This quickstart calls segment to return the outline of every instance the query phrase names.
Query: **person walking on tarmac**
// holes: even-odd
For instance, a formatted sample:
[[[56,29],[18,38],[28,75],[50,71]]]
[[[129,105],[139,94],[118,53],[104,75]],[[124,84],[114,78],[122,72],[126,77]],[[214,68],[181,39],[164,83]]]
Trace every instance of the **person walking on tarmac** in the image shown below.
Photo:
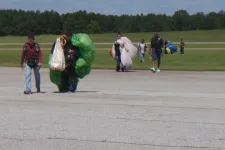
[[[33,68],[36,82],[37,93],[38,92],[39,94],[40,90],[40,73],[39,71],[42,65],[42,52],[40,47],[38,43],[34,42],[35,38],[35,37],[31,35],[32,36],[28,36],[28,42],[26,43],[25,44],[22,51],[20,64],[22,69],[24,68],[24,64],[25,65],[26,83],[26,89],[24,92],[24,94],[31,94],[31,82],[32,70]]]
[[[184,48],[185,44],[183,40],[184,39],[181,39],[180,44],[180,54],[184,54]]]
[[[77,87],[79,81],[78,76],[76,73],[75,68],[73,65],[78,59],[80,53],[79,52],[79,48],[72,45],[71,39],[72,35],[73,34],[69,32],[62,36],[60,40],[64,41],[65,42],[63,47],[66,64],[66,67],[64,71],[62,71],[61,82],[61,84],[57,86],[60,92],[72,92],[72,93],[76,91]],[[52,46],[51,54],[53,54],[55,45],[55,42]]]
[[[162,37],[161,39],[158,35],[158,32],[155,32],[153,37],[152,38],[150,43],[150,47],[149,51],[152,56],[152,67],[151,69],[154,73],[155,71],[160,72],[161,56],[163,54],[162,51],[162,47],[164,52],[165,52],[165,44],[163,44],[163,42]],[[155,61],[158,60],[158,64],[157,64],[158,66],[156,71],[155,69]]]
[[[120,32],[117,34],[117,38],[115,42],[114,42],[116,57],[116,62],[117,60],[116,67],[116,71],[119,72],[120,70],[124,71],[125,70],[124,67],[121,67],[121,59],[120,44],[116,41],[122,37],[121,33]]]
[[[144,59],[147,46],[144,39],[143,38],[139,44],[138,42],[138,47],[140,62],[143,63],[144,63]]]

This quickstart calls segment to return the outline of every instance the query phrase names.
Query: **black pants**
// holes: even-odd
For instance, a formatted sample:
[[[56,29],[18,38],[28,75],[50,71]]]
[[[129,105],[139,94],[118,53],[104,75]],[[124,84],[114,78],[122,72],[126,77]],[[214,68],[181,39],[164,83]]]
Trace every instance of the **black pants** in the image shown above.
[[[75,71],[75,70],[74,66],[70,65],[62,72],[62,82],[60,87],[58,87],[60,92],[65,92],[69,91],[73,92],[77,89],[77,85],[79,80]]]
[[[152,52],[152,61],[158,60],[158,69],[160,67],[161,61],[162,49],[153,49]]]
[[[120,56],[117,56],[116,59],[116,71],[120,71],[120,68],[121,60]]]
[[[183,54],[184,54],[184,48],[180,48],[180,53]]]

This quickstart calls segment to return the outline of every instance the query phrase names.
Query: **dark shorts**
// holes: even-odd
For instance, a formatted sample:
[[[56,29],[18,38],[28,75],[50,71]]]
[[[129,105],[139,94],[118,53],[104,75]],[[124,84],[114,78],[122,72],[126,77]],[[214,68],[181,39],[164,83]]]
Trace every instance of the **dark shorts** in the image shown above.
[[[152,59],[153,61],[156,60],[160,59],[162,51],[160,50],[162,49],[152,49]]]

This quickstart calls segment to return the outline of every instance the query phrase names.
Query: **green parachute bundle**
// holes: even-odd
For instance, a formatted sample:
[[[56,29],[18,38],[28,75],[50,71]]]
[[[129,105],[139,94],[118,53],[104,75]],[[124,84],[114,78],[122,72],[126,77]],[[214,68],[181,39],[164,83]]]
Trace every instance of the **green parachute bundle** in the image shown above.
[[[83,58],[88,65],[92,65],[91,64],[93,61],[95,57],[95,45],[88,35],[86,34],[73,34],[71,39],[72,45],[73,45],[79,48],[80,50],[81,57]]]
[[[95,58],[95,45],[94,43],[87,34],[73,34],[71,39],[72,45],[78,47],[80,51],[80,55],[78,59],[75,64],[73,64],[75,68],[75,70],[79,78],[81,79],[83,78],[91,72],[91,65]],[[50,77],[51,82],[59,86],[64,86],[62,85],[61,84],[61,71],[55,70],[50,69]],[[48,65],[51,60],[53,54],[50,54],[48,62]],[[50,66],[48,67],[50,68]]]
[[[78,47],[80,51],[80,56],[78,60],[74,66],[75,66],[76,72],[78,74],[79,78],[82,78],[90,73],[91,69],[91,65],[94,60],[95,56],[95,45],[94,43],[87,34],[83,34],[79,33],[81,34],[73,34],[71,39],[72,45]]]

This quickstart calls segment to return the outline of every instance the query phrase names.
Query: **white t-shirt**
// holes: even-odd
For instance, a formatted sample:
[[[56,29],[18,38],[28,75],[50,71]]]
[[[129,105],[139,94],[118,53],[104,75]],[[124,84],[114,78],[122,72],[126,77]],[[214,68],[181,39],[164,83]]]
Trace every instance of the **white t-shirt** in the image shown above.
[[[140,48],[140,52],[143,53],[145,53],[145,45],[147,44],[143,43],[138,43],[138,47]]]

